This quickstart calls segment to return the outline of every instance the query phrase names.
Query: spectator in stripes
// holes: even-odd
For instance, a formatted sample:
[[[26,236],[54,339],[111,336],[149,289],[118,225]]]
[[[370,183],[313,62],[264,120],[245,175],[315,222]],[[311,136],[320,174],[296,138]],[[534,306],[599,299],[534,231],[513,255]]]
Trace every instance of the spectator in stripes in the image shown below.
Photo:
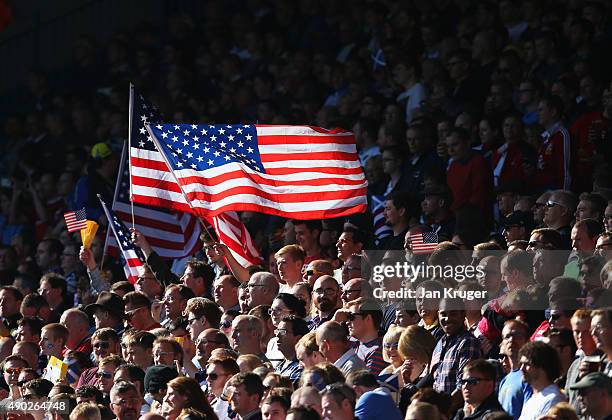
[[[304,249],[298,245],[287,245],[275,253],[275,257],[281,283],[280,292],[289,293],[294,285],[302,280],[302,269],[304,265],[306,256]],[[308,230],[305,224],[300,224],[299,227],[304,229],[300,235],[302,242],[309,243],[312,239]],[[298,231],[296,229],[296,239]],[[311,259],[313,262],[315,259]]]
[[[283,317],[275,331],[275,335],[278,340],[278,347],[284,358],[276,367],[276,372],[283,376],[290,378],[293,383],[297,384],[300,378],[302,372],[302,368],[297,360],[295,346],[300,339],[309,332],[308,326],[307,322],[300,318],[293,316]]]
[[[293,222],[297,244],[302,248],[305,254],[303,260],[303,264],[307,264],[315,260],[321,259],[321,247],[319,241],[319,237],[322,230],[321,220],[294,220]]]
[[[367,368],[377,376],[388,364],[383,358],[382,349],[382,340],[379,335],[379,331],[383,318],[383,312],[379,303],[375,299],[360,298],[354,301],[349,302],[347,306],[349,311],[347,324],[350,336],[358,340],[358,344],[356,352],[358,357],[364,360]]]

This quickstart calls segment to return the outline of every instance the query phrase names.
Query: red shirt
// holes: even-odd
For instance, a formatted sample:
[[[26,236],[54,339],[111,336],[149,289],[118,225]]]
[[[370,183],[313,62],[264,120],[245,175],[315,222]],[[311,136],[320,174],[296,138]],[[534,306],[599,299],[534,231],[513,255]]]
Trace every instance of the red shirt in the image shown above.
[[[491,212],[491,203],[493,188],[493,181],[491,168],[485,158],[480,155],[475,154],[470,156],[462,161],[453,161],[450,165],[447,172],[447,183],[453,194],[453,202],[451,208],[453,212],[467,204],[472,204],[477,206],[482,209],[483,215],[488,217]]]
[[[541,189],[560,189],[571,190],[571,185],[570,165],[571,159],[571,140],[569,132],[559,123],[557,123],[542,134],[543,140],[538,151],[535,185]]]
[[[509,144],[506,143],[494,151],[492,157],[492,167],[494,175],[496,178],[496,185],[504,184],[510,181],[520,181],[522,185],[526,185],[528,181],[524,169],[523,162],[535,159],[535,151],[527,144],[523,142]]]
[[[573,167],[575,176],[574,183],[574,189],[577,191],[587,191],[591,189],[592,185],[593,165],[589,158],[594,156],[596,149],[596,144],[592,141],[599,142],[605,141],[606,135],[609,127],[608,120],[602,116],[602,112],[589,112],[580,116],[571,127],[570,131],[573,141],[573,148],[572,156],[575,156]]]

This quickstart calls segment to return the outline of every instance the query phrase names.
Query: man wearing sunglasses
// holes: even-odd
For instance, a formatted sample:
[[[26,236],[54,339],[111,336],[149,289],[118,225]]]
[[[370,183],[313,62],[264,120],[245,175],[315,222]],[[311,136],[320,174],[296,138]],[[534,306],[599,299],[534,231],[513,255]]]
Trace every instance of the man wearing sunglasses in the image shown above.
[[[574,219],[574,215],[577,204],[577,198],[572,192],[564,190],[558,190],[553,192],[546,204],[546,209],[544,217],[544,222],[546,226],[559,232],[563,241],[561,249],[571,249],[571,224]]]
[[[383,319],[383,310],[375,299],[361,298],[349,303],[348,306],[349,311],[347,324],[350,335],[358,340],[357,354],[365,363],[367,368],[373,373],[377,375],[388,365],[385,361],[382,354],[382,340],[379,336],[379,329]]]
[[[153,329],[161,327],[161,325],[153,319],[151,312],[151,301],[143,292],[128,292],[123,298],[125,305],[125,316],[130,326],[138,330],[149,331]]]
[[[11,355],[6,358],[3,363],[3,376],[4,380],[9,387],[9,395],[7,399],[3,400],[3,403],[15,400],[21,396],[18,381],[19,376],[22,370],[28,367],[28,362],[20,356],[16,355]]]
[[[503,410],[498,401],[495,391],[496,368],[490,363],[483,359],[476,359],[468,363],[463,370],[461,382],[461,390],[464,401],[464,405],[463,409],[458,411],[453,420],[481,419],[488,413]]]

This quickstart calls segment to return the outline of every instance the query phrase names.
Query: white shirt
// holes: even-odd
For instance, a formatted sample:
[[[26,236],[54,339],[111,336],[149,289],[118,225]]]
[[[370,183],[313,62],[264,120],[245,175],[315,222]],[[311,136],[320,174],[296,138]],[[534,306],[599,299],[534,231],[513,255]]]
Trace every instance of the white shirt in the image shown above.
[[[539,417],[546,414],[552,407],[558,403],[567,401],[566,396],[562,393],[557,385],[551,384],[539,392],[533,394],[531,398],[524,404],[519,420],[535,420]]]

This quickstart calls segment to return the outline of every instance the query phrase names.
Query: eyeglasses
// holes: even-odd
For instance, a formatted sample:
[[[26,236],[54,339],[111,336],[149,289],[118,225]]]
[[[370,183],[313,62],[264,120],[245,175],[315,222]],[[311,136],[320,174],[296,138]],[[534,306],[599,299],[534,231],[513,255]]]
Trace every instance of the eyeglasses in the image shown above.
[[[145,308],[145,306],[142,306],[125,312],[127,320],[131,320],[135,314],[135,313],[141,309]]]
[[[351,293],[360,292],[361,292],[361,289],[346,289],[342,291],[342,293],[343,295]]]
[[[14,367],[16,368],[7,368],[3,371],[6,373],[11,374],[15,373],[19,374],[25,368],[18,367]]]
[[[315,289],[313,292],[314,294],[319,295],[323,295],[328,296],[332,295],[337,292],[335,289],[331,288],[326,288],[324,289]]]
[[[96,373],[96,377],[100,378],[109,379],[113,377],[113,374],[109,372],[99,371]]]
[[[225,328],[230,328],[231,326],[231,322],[229,321],[224,321],[220,323],[220,327]]]
[[[397,349],[399,345],[399,343],[397,342],[393,343],[384,343],[383,346],[384,348],[389,350],[392,349]]]
[[[212,372],[208,373],[206,373],[206,377],[210,380],[214,381],[218,379],[220,375],[221,376],[226,376],[223,374],[219,374]]]
[[[191,325],[197,320],[199,320],[204,316],[200,316],[202,317],[191,318],[187,320],[187,324],[190,325]]]
[[[263,287],[267,287],[263,284],[247,284],[247,288]]]
[[[546,203],[546,207],[551,208],[555,207],[556,206],[560,206],[565,207],[564,205],[558,202],[552,200],[548,200]]]
[[[92,347],[98,349],[107,349],[110,347],[110,343],[106,341],[100,341],[93,344]]]
[[[548,318],[550,322],[551,321],[556,321],[560,319],[562,315],[557,313],[553,314],[551,313]]]
[[[460,383],[461,383],[462,386],[469,385],[478,385],[481,381],[485,381],[490,380],[485,378],[469,377],[470,378],[461,379]]]
[[[272,307],[268,309],[268,313],[269,315],[278,314],[285,312],[289,312],[289,310],[288,309],[272,308]]]
[[[366,314],[358,312],[350,312],[347,317],[348,321],[352,322],[353,320],[354,322],[357,317],[357,316],[364,317],[366,316]]]
[[[203,339],[195,341],[196,347],[208,345],[206,344],[224,344],[223,342],[211,340]]]
[[[315,275],[324,274],[315,269],[310,269],[305,271],[305,275],[308,277]]]

